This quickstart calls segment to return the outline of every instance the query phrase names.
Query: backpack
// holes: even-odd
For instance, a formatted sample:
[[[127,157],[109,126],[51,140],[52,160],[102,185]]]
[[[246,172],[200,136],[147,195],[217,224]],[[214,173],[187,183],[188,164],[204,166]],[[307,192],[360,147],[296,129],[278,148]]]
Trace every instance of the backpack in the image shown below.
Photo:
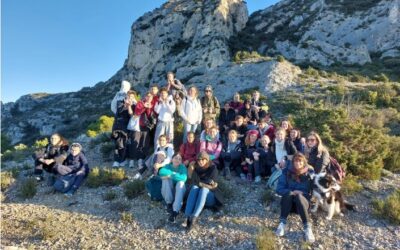
[[[69,174],[65,175],[59,175],[53,185],[54,189],[57,191],[64,193],[68,192],[71,188],[75,181],[76,177],[76,175],[74,174]]]
[[[328,167],[327,168],[327,173],[328,173],[334,176],[335,179],[340,183],[342,183],[344,179],[345,175],[345,171],[342,166],[338,163],[336,159],[332,157],[330,157],[330,163]]]
[[[146,181],[145,185],[147,192],[147,193],[153,201],[162,201],[163,199],[163,197],[161,191],[162,185],[162,181],[160,177],[158,176],[153,176],[148,180]]]
[[[267,184],[267,188],[271,189],[275,191],[276,191],[279,179],[282,174],[282,170],[279,168],[275,168],[275,171],[273,172],[268,180]]]

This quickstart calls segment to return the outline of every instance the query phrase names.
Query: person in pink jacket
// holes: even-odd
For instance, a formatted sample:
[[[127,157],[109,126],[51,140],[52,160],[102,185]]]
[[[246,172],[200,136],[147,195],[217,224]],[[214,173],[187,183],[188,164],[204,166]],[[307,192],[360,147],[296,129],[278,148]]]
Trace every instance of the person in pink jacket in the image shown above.
[[[218,160],[219,157],[222,149],[222,144],[219,139],[218,134],[218,129],[216,126],[212,126],[211,128],[207,130],[204,141],[201,141],[200,148],[200,152],[206,152],[209,156],[211,161],[218,166],[219,161]]]

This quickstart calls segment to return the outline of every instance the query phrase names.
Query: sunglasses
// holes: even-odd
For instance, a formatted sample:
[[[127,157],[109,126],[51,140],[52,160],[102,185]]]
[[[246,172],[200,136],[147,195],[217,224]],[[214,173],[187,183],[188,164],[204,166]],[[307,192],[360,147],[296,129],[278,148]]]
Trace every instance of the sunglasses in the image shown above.
[[[211,90],[205,90],[205,92],[211,92]]]

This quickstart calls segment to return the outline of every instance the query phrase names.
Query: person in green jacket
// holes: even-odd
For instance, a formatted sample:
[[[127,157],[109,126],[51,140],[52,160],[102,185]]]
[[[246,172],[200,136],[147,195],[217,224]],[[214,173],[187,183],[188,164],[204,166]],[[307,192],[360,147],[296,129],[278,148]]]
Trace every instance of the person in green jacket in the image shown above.
[[[172,163],[170,163],[159,169],[158,174],[162,180],[162,185],[161,192],[164,199],[167,204],[167,210],[170,215],[168,221],[175,223],[178,214],[181,209],[184,196],[186,190],[185,185],[187,178],[187,170],[185,166],[182,162],[182,158],[180,154],[175,154],[172,159]]]

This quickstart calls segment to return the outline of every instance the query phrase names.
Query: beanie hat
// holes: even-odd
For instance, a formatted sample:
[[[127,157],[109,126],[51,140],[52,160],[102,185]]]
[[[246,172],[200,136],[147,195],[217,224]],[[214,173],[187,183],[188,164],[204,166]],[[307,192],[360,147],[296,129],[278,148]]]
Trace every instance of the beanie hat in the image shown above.
[[[252,135],[254,135],[259,136],[259,132],[256,130],[250,130],[247,132],[249,136]]]
[[[206,153],[208,152],[203,151],[199,153],[197,157],[198,161],[200,159],[206,159],[208,162],[210,159],[210,158],[208,154]]]

